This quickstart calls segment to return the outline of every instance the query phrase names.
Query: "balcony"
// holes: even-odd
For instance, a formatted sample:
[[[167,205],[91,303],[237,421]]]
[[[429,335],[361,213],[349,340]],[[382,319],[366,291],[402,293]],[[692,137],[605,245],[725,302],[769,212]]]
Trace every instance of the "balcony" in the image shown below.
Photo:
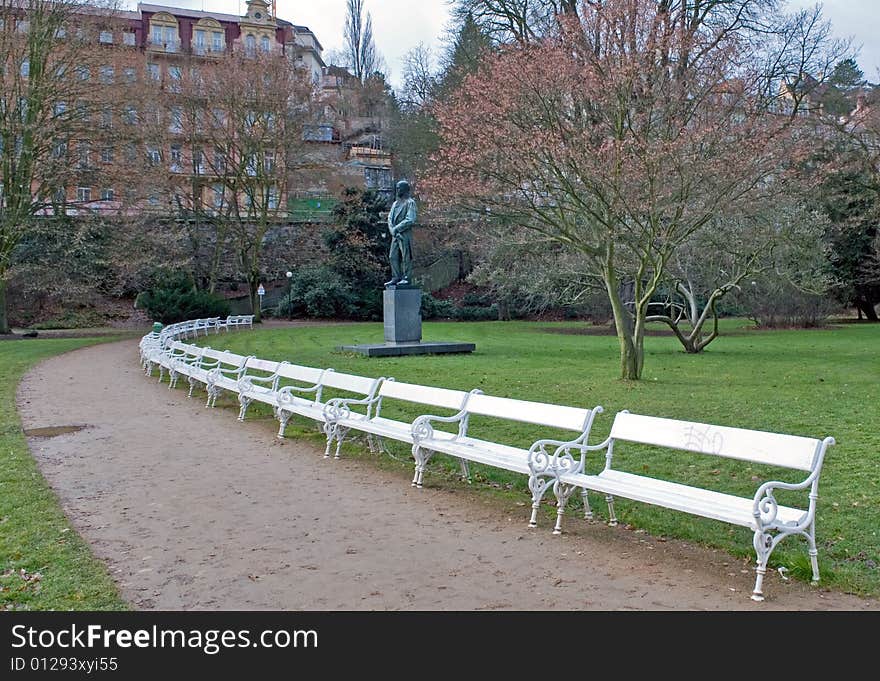
[[[226,50],[225,45],[192,44],[191,50],[194,55],[203,56],[215,56],[223,54]]]
[[[161,41],[156,41],[150,40],[147,44],[147,49],[153,52],[175,54],[180,52],[181,46],[179,39],[168,41],[165,40]]]

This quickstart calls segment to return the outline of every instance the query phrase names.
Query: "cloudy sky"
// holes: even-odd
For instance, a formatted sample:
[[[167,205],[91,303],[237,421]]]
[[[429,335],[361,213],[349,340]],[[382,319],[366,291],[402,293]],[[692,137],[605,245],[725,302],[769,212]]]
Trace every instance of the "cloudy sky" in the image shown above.
[[[421,42],[439,50],[448,19],[449,5],[448,0],[366,0],[366,6],[372,15],[376,42],[390,69],[390,80],[395,86],[399,85],[402,71],[402,57],[412,48]],[[856,45],[862,46],[859,62],[867,77],[873,82],[880,82],[880,0],[824,0],[824,14],[831,21],[839,37],[852,37]],[[341,49],[346,0],[278,0],[278,17],[312,28],[326,51]],[[238,14],[244,14],[245,0],[164,0],[153,0],[157,3]],[[788,0],[790,6],[794,9],[815,5],[814,0]]]

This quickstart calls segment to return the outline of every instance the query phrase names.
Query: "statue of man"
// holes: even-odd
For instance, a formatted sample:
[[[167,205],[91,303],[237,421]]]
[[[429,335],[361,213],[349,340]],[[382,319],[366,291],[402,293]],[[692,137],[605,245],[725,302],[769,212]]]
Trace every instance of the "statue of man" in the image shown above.
[[[392,238],[389,256],[392,272],[392,278],[385,286],[408,285],[412,279],[412,229],[417,219],[416,201],[410,197],[411,186],[407,181],[403,180],[396,184],[396,199],[392,206],[388,216],[388,227]]]

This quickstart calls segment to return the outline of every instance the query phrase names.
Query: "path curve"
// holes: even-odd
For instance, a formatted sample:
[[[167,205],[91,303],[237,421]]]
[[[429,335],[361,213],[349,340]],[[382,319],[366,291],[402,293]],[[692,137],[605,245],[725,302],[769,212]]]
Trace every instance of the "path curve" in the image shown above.
[[[553,538],[546,518],[538,531],[526,529],[527,508],[470,490],[412,489],[404,474],[380,470],[368,460],[323,460],[321,447],[304,440],[277,441],[273,424],[259,419],[240,424],[229,410],[205,410],[203,399],[192,399],[142,376],[137,359],[137,340],[86,348],[44,361],[27,374],[19,388],[18,403],[25,428],[87,424],[82,431],[50,438],[29,438],[30,448],[72,522],[109,568],[125,599],[139,609],[448,610],[519,609],[878,609],[879,603],[768,576],[763,606],[748,600],[754,573],[744,561],[677,541],[660,542],[637,532],[569,519],[567,535]]]

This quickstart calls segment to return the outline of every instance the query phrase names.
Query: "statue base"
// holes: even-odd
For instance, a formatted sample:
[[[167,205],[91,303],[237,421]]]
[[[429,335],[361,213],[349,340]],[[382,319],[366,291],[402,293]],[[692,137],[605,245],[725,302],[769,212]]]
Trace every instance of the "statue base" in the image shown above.
[[[390,286],[383,291],[384,315],[384,344],[368,344],[336,347],[339,350],[358,353],[370,357],[382,357],[433,354],[468,353],[475,351],[475,344],[454,342],[421,342],[422,334],[422,321],[420,311],[422,290],[411,286],[398,287]]]

